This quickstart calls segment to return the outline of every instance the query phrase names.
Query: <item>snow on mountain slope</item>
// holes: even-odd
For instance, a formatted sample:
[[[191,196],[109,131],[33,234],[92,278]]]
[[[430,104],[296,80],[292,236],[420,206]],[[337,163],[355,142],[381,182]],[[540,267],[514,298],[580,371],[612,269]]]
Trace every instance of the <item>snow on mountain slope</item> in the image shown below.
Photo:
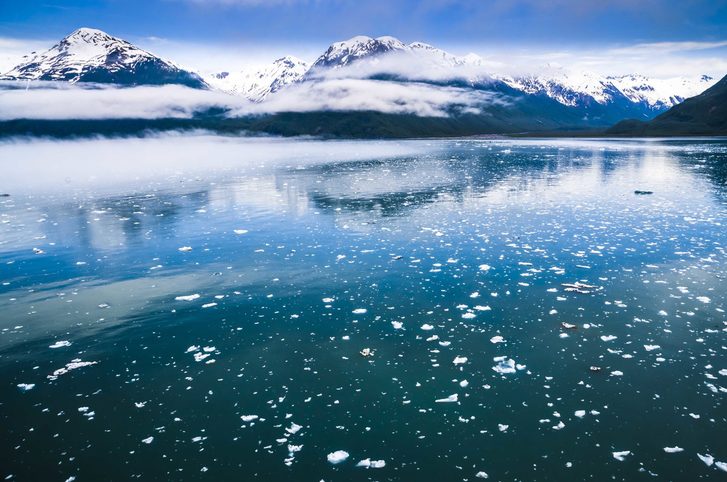
[[[244,96],[250,100],[257,102],[264,100],[269,94],[276,92],[287,86],[300,80],[308,70],[309,64],[293,56],[287,56],[276,60],[270,65],[266,66],[261,69],[247,68],[237,72],[222,72],[205,77],[206,82],[215,89],[231,94]]]
[[[543,94],[565,105],[576,106],[589,101],[604,105],[623,97],[633,103],[642,103],[652,110],[665,110],[687,98],[699,94],[715,82],[710,76],[703,76],[696,78],[652,79],[639,75],[615,76],[601,76],[586,72],[569,72],[562,69],[547,68],[543,74],[517,77],[501,77],[501,80],[513,88],[529,94]]]
[[[315,61],[312,67],[313,69],[328,68],[337,68],[345,66],[364,58],[372,58],[378,55],[395,51],[403,51],[407,49],[407,46],[396,38],[387,36],[374,39],[366,36],[357,36],[348,40],[334,43]]]
[[[183,70],[170,62],[165,61],[144,50],[138,48],[126,41],[109,35],[102,31],[89,28],[80,28],[46,51],[41,53],[25,57],[22,63],[3,75],[4,79],[21,80],[50,80],[76,82],[104,82],[136,85],[141,84],[157,84],[174,83],[197,87],[205,87],[204,82],[195,74]]]
[[[706,75],[696,78],[681,77],[669,79],[652,79],[639,75],[626,75],[628,76],[609,77],[605,79],[633,102],[643,102],[654,108],[670,108],[677,104],[681,103],[684,99],[698,95],[716,83],[716,79]]]

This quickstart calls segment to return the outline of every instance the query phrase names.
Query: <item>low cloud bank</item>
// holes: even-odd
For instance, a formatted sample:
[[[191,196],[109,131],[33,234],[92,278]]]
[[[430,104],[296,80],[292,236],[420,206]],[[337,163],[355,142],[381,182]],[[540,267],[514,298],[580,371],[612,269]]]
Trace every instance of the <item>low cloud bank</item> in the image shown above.
[[[504,98],[493,93],[464,88],[442,87],[413,82],[405,83],[377,80],[342,78],[325,78],[292,86],[272,96],[265,102],[256,104],[242,98],[218,92],[201,90],[175,85],[127,87],[123,88],[105,85],[86,85],[45,82],[15,83],[0,82],[0,120],[25,119],[48,119],[52,120],[73,119],[122,119],[191,118],[196,114],[214,109],[223,109],[230,117],[281,112],[339,111],[376,111],[395,114],[412,114],[420,116],[446,116],[454,112],[479,113],[482,105],[507,102]]]

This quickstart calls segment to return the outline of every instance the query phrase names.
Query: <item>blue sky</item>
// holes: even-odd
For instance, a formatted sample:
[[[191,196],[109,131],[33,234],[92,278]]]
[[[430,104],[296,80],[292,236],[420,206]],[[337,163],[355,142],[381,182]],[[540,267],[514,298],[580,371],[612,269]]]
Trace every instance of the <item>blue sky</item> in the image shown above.
[[[215,62],[222,64],[241,57],[263,60],[268,57],[289,52],[308,59],[332,42],[356,35],[393,35],[405,41],[421,40],[461,53],[471,52],[506,59],[529,52],[549,61],[570,56],[570,62],[596,57],[612,50],[645,45],[661,45],[643,57],[662,56],[664,62],[680,60],[680,55],[707,67],[713,59],[726,58],[723,42],[727,39],[727,0],[469,0],[71,0],[0,0],[0,49],[12,56],[25,45],[36,47],[60,38],[81,26],[99,28],[186,63],[206,64],[199,68],[212,68]]]

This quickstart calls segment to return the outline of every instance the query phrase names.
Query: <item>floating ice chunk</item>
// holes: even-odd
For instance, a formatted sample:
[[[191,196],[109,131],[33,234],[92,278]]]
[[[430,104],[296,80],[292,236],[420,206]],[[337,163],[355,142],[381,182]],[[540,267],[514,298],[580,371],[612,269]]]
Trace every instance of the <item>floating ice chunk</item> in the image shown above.
[[[183,295],[175,297],[175,300],[180,301],[193,301],[201,297],[200,296],[199,294],[192,294],[190,295]]]
[[[200,347],[195,345],[193,345],[189,347],[188,348],[185,352],[185,353],[189,353],[197,351],[199,351]]]
[[[561,419],[558,424],[552,427],[553,430],[562,430],[565,426],[565,425]]]
[[[241,418],[242,421],[248,423],[246,422],[250,422],[259,419],[259,416],[257,415],[242,415]]]
[[[459,384],[462,388],[466,388],[469,384],[470,383],[466,380],[463,380],[459,382]]]
[[[616,451],[618,452],[613,452],[612,454],[615,459],[619,461],[624,461],[626,456],[631,455],[631,451]]]
[[[322,302],[327,303],[331,303],[335,301],[335,299],[330,297],[327,297],[322,299]]]
[[[435,400],[436,403],[449,403],[458,402],[458,394],[453,394],[445,398]]]
[[[723,376],[727,376],[727,369],[721,369],[718,371],[719,375]]]
[[[618,370],[615,370],[610,373],[611,376],[623,376],[623,372]]]
[[[503,337],[498,335],[499,336],[493,336],[490,340],[491,343],[495,344],[500,343],[504,343],[505,341]]]
[[[509,428],[509,425],[505,424],[498,424],[498,427],[499,431],[504,432]]]
[[[360,461],[356,464],[356,467],[373,468],[382,468],[386,465],[384,460],[372,460],[368,458],[367,458]]]
[[[462,318],[465,319],[472,319],[476,317],[477,316],[475,313],[469,312],[467,312],[462,314]]]
[[[349,457],[349,453],[343,450],[338,450],[328,454],[327,457],[327,461],[332,464],[338,464],[344,462]]]
[[[456,365],[463,364],[467,362],[469,358],[465,357],[456,356],[453,361],[453,364]]]
[[[46,376],[50,380],[56,380],[60,376],[65,374],[72,370],[80,368],[97,364],[99,362],[93,361],[91,362],[83,361],[80,359],[73,359],[71,362],[67,363],[65,367],[60,368],[56,370],[50,375]]]
[[[659,345],[644,345],[645,350],[650,352],[651,351],[657,350],[661,348]]]
[[[498,364],[494,366],[493,365],[492,369],[497,372],[501,374],[511,374],[516,372],[516,365],[514,359],[507,359],[507,357],[495,357],[494,360]]]
[[[683,448],[676,446],[672,447],[665,447],[663,448],[664,452],[669,453],[677,453],[682,452],[685,450]]]
[[[289,454],[293,454],[298,452],[302,450],[303,446],[302,444],[300,445],[298,445],[288,444],[288,450]]]
[[[33,389],[35,386],[35,384],[29,383],[19,383],[21,384],[17,384],[17,386],[20,390],[22,392],[26,392]]]
[[[398,330],[403,328],[403,323],[401,322],[396,321],[392,321],[391,324],[393,328]]]
[[[233,232],[238,235],[242,235],[248,233],[249,231],[245,229],[234,229]]]
[[[183,252],[187,252],[192,251],[193,248],[189,246],[185,246],[178,248],[178,251]]]
[[[424,323],[420,328],[420,329],[425,331],[429,331],[434,329],[434,326],[429,324]]]
[[[488,474],[487,473],[483,471],[480,471],[475,474],[476,479],[477,478],[485,479],[489,478]]]
[[[714,457],[708,454],[707,455],[703,455],[698,453],[697,456],[698,454],[699,459],[703,461],[707,466],[712,466],[714,463]]]
[[[608,342],[617,339],[617,336],[611,335],[604,335],[600,337],[603,340],[601,341]]]
[[[287,432],[291,434],[295,434],[303,428],[304,427],[293,422],[291,422],[291,427],[289,427],[285,429],[286,431]]]
[[[71,346],[72,343],[68,341],[64,340],[62,341],[58,341],[49,346],[49,348],[54,349]]]
[[[695,298],[701,302],[706,304],[711,302],[711,300],[709,297],[705,296],[699,296]]]
[[[201,353],[197,352],[195,353],[194,354],[194,360],[197,362],[199,362],[209,357],[211,355],[208,353]]]
[[[145,407],[145,406],[147,402],[146,401],[144,402],[134,402],[135,407],[137,408],[141,408]]]
[[[715,466],[720,470],[726,472],[727,472],[727,463],[725,462],[715,462]]]
[[[142,442],[146,444],[151,444],[153,442],[154,438],[153,436],[150,436],[142,440]]]
[[[574,413],[575,416],[579,418],[583,418],[586,414],[586,410],[576,410]]]
[[[491,311],[491,307],[487,305],[477,305],[473,307],[474,310],[479,311]]]
[[[483,264],[479,265],[479,270],[482,271],[489,271],[491,268],[491,266],[487,264]]]
[[[367,309],[363,308],[357,308],[352,311],[353,314],[365,314],[367,311]]]
[[[210,302],[202,305],[202,308],[208,308],[212,307],[217,306],[218,303],[214,302]]]

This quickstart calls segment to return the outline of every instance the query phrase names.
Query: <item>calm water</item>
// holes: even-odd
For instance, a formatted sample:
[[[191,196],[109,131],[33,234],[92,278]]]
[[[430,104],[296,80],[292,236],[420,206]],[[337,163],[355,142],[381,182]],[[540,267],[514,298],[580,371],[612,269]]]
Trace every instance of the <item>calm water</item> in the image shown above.
[[[280,481],[609,480],[725,480],[727,464],[727,141],[437,141],[332,143],[199,138],[69,142],[25,142],[0,145],[3,173],[0,203],[0,475],[13,480],[261,480]],[[370,468],[355,466],[369,458]]]

